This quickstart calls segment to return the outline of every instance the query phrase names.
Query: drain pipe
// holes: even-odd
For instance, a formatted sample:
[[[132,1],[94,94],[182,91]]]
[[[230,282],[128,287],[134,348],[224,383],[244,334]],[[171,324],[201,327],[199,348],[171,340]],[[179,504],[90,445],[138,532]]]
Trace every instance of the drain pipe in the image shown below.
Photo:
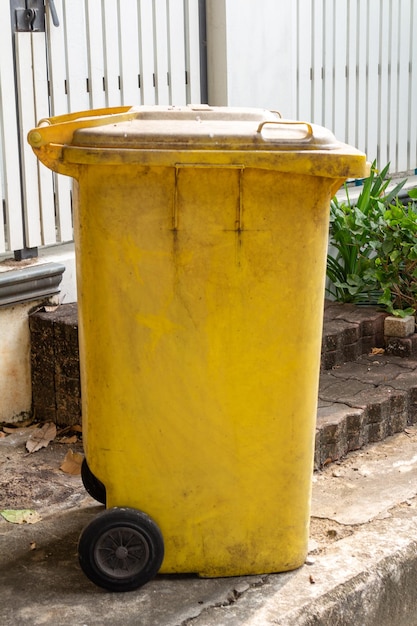
[[[25,302],[46,298],[59,293],[59,285],[61,282],[65,266],[58,263],[43,263],[45,264],[34,265],[17,269],[3,269],[0,265],[0,307],[11,306]]]

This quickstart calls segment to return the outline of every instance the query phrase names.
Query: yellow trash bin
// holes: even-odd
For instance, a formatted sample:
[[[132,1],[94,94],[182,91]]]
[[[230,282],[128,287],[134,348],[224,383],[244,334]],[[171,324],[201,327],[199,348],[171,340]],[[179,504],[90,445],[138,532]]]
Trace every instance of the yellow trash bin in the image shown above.
[[[80,565],[92,581],[106,588],[120,590],[136,588],[159,572],[166,573],[194,572],[206,577],[268,573],[295,569],[303,564],[307,549],[330,198],[346,178],[367,176],[366,155],[336,140],[328,130],[310,124],[283,120],[275,113],[259,109],[213,108],[201,105],[181,107],[135,107],[92,111],[46,120],[28,134],[37,157],[50,169],[76,178],[77,200],[74,204],[84,440],[86,457],[83,478],[89,492],[108,506],[82,533],[79,548]]]

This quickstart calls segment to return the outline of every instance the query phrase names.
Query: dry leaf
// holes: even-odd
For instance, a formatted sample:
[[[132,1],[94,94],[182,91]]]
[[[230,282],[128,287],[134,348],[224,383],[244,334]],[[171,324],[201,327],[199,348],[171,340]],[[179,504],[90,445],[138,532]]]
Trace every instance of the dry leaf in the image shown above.
[[[58,432],[58,436],[62,437],[61,436],[67,433],[82,433],[82,427],[79,425],[71,425],[59,430]]]
[[[59,441],[59,443],[68,444],[73,444],[78,442],[78,438],[77,435],[73,435],[73,436],[62,437]]]
[[[38,427],[37,426],[36,424],[31,424],[33,425],[29,425],[17,427],[3,427],[3,431],[8,434],[12,434],[28,432]]]
[[[11,523],[17,524],[21,524],[26,523],[33,524],[39,522],[42,518],[36,511],[28,509],[22,510],[1,510],[0,513],[5,520]]]
[[[383,355],[385,353],[385,349],[383,348],[372,348],[371,353],[369,354],[374,355]]]
[[[32,432],[26,443],[26,448],[30,454],[44,447],[47,447],[50,442],[55,438],[56,434],[56,427],[54,423],[49,422],[45,424],[41,427]]]
[[[11,433],[20,430],[24,429],[29,426],[35,427],[35,425],[33,425],[33,418],[28,418],[28,419],[11,424],[7,427],[3,427],[4,432],[9,432]]]
[[[67,453],[62,464],[61,463],[60,469],[64,472],[73,475],[81,475],[81,465],[84,458],[82,454],[75,452],[73,452],[71,448]]]
[[[11,427],[3,427],[3,429],[4,433],[11,434],[17,432],[19,432],[19,429]]]

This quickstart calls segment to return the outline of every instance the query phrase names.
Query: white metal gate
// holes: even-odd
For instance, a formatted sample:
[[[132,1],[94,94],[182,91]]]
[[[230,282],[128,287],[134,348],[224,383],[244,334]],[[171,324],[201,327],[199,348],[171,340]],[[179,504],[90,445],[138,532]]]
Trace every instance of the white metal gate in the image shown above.
[[[207,5],[208,59],[208,78],[211,104],[261,106],[279,110],[285,117],[313,122],[333,130],[339,140],[348,142],[365,151],[370,160],[377,159],[380,168],[390,162],[391,174],[413,173],[417,168],[417,0],[258,0],[208,0]]]
[[[4,7],[0,27],[0,157],[4,227],[0,229],[0,253],[68,241],[72,239],[71,179],[51,173],[36,161],[26,141],[26,133],[42,118],[78,111],[113,106],[143,104],[182,104],[201,101],[200,68],[199,0],[64,0],[46,1],[45,32],[15,32],[13,37],[10,25],[17,22],[8,0],[3,0]],[[43,6],[43,0],[21,0],[29,12],[39,5]],[[59,25],[53,26],[51,7],[56,9]]]
[[[310,120],[332,129],[337,137],[364,150],[371,160],[376,158],[380,168],[390,162],[392,172],[411,172],[417,168],[417,1],[410,0],[295,0],[297,42],[295,47],[297,73],[295,85],[296,113],[298,118]]]

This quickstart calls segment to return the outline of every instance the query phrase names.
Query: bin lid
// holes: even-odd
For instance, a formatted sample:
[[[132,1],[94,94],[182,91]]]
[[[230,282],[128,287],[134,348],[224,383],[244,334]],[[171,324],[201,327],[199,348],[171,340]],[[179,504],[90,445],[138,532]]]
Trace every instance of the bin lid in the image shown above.
[[[185,106],[134,106],[123,116],[113,123],[111,118],[103,119],[103,126],[89,126],[89,119],[86,117],[86,127],[75,130],[71,144],[75,146],[88,146],[114,148],[180,150],[184,149],[247,150],[298,150],[327,150],[336,149],[339,145],[332,133],[325,128],[305,122],[282,119],[279,113],[263,109],[257,109],[229,107],[211,107],[207,105],[189,105]]]
[[[29,132],[28,139],[39,159],[51,169],[76,177],[80,174],[79,166],[105,164],[110,165],[139,164],[152,166],[203,165],[262,168],[341,179],[365,177],[369,174],[369,166],[363,153],[337,140],[331,131],[320,126],[301,121],[283,119],[278,112],[255,108],[213,107],[200,104],[181,106],[139,106],[87,111],[44,120],[36,128]]]

